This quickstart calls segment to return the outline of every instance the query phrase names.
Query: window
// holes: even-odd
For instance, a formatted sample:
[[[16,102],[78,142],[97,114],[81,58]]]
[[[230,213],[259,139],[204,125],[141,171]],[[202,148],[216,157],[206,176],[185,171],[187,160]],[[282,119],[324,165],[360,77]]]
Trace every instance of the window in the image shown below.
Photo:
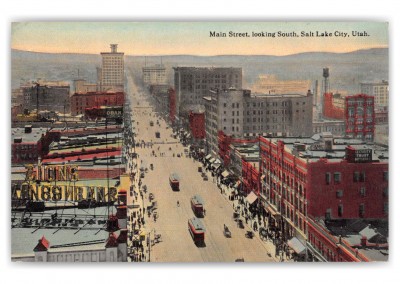
[[[331,218],[331,209],[330,208],[326,210],[325,217],[326,220],[330,220]]]
[[[225,107],[228,105],[225,103],[222,105]]]
[[[331,182],[331,174],[330,173],[326,173],[325,176],[326,184],[330,184]]]
[[[338,206],[338,217],[342,217],[343,215],[343,206],[344,205],[340,204]]]
[[[384,171],[383,174],[383,179],[384,181],[388,181],[388,171]]]
[[[343,190],[337,190],[336,193],[336,197],[339,198],[343,197]]]
[[[365,182],[365,178],[366,178],[365,172],[361,172],[360,175],[360,182]]]
[[[341,182],[341,174],[339,172],[335,172],[334,175],[334,183],[337,184]]]
[[[364,187],[363,186],[360,190],[360,195],[363,197],[367,196],[366,195],[366,188]]]
[[[359,207],[359,217],[362,218],[364,217],[365,213],[365,206],[364,204],[360,204]]]
[[[388,197],[388,187],[385,187],[383,190],[383,195],[384,197]]]
[[[353,175],[353,180],[354,182],[358,182],[359,180],[359,172],[354,172]]]

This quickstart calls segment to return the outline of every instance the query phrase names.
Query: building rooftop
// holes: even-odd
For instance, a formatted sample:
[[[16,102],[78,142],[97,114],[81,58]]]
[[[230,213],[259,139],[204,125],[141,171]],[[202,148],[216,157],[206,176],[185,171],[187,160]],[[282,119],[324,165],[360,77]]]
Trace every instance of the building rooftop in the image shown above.
[[[104,230],[105,218],[108,214],[107,207],[101,207],[93,209],[69,209],[45,211],[45,214],[41,213],[33,213],[29,218],[32,222],[32,227],[18,227],[20,219],[18,217],[19,213],[13,214],[12,222],[11,237],[12,241],[11,248],[11,254],[14,256],[29,254],[33,254],[33,250],[39,240],[44,236],[50,244],[49,251],[54,251],[57,249],[52,246],[64,247],[68,246],[68,249],[78,250],[88,248],[88,244],[101,243],[103,248],[109,233]],[[40,224],[50,220],[53,213],[58,213],[57,217],[61,220],[59,228],[41,228],[37,230],[38,226],[34,224]],[[76,215],[77,216],[73,221],[69,221]],[[62,226],[63,223],[68,225]],[[96,215],[95,219],[92,218]]]
[[[355,220],[332,220],[324,222],[320,221],[319,224],[330,232],[336,239],[340,237],[346,242],[344,243],[356,249],[372,261],[388,261],[388,220],[369,220],[357,219]],[[367,245],[362,247],[361,243],[362,236],[367,238]]]
[[[27,125],[25,128],[12,128],[11,131],[11,144],[18,143],[35,143],[39,141],[42,136],[46,134],[47,130],[47,128],[31,128],[32,127]],[[31,132],[30,133],[26,133],[26,128],[30,128]],[[21,142],[15,142],[17,141],[16,140]]]
[[[315,134],[311,137],[307,138],[297,137],[278,137],[266,138],[275,143],[281,141],[285,144],[285,148],[292,153],[310,161],[316,161],[322,158],[329,159],[330,162],[338,162],[346,158],[346,148],[349,146],[356,150],[371,149],[372,159],[373,162],[388,162],[389,155],[388,148],[381,146],[377,144],[367,143],[361,140],[350,138],[333,138],[331,133],[323,133]],[[331,149],[326,149],[325,142],[328,140],[332,140]]]
[[[186,71],[202,71],[206,70],[211,71],[226,71],[231,70],[242,71],[242,68],[240,67],[216,67],[210,66],[212,67],[174,67],[172,68],[176,71],[181,71],[179,70]]]

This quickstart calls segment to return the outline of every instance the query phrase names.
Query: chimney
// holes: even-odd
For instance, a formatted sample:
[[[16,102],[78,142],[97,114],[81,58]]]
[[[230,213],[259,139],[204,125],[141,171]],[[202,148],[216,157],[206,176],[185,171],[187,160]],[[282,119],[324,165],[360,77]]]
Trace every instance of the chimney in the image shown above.
[[[361,242],[360,243],[362,247],[366,247],[367,245],[367,237],[366,236],[362,236],[361,238]]]
[[[25,129],[24,132],[27,133],[31,133],[32,131],[32,125],[25,125]]]

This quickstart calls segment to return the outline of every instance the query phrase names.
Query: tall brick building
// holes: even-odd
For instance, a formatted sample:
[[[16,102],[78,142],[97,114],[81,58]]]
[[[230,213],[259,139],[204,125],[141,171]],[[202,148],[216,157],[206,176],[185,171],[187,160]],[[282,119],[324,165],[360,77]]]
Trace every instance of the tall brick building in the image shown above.
[[[260,193],[261,203],[268,212],[270,219],[269,225],[281,232],[284,240],[295,237],[305,242],[320,245],[312,237],[322,238],[328,235],[315,225],[311,235],[311,224],[315,220],[379,220],[388,221],[388,153],[386,148],[368,145],[360,140],[348,139],[334,139],[328,132],[321,135],[315,135],[310,138],[270,138],[260,137],[261,161],[260,171],[261,177],[261,189]],[[325,254],[324,258],[329,259],[332,252],[320,247],[316,249]],[[351,261],[337,256],[338,261]]]

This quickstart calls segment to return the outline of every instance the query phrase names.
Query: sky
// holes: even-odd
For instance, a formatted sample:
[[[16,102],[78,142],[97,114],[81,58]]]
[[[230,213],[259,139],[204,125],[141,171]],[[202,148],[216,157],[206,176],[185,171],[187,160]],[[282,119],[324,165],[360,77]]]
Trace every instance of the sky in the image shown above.
[[[175,55],[179,54],[208,55],[234,54],[241,55],[286,55],[305,52],[335,52],[340,53],[379,47],[388,47],[388,24],[383,22],[260,22],[17,22],[13,22],[11,29],[11,47],[15,49],[38,52],[61,53],[83,53],[96,54],[109,50],[109,44],[114,43],[118,44],[118,51],[123,52],[127,55]],[[347,33],[348,37],[337,36],[325,37],[316,37],[318,31],[320,35],[325,32],[332,33],[338,32]],[[264,32],[275,33],[275,37],[252,37],[252,32],[259,33]],[[251,37],[229,37],[229,31],[237,33],[247,32]],[[278,37],[278,31],[286,33],[296,32],[299,37]],[[370,36],[364,37],[355,37],[351,35],[353,31],[365,32]],[[210,32],[227,33],[227,37],[210,37]],[[301,32],[314,33],[314,37],[301,37]]]

